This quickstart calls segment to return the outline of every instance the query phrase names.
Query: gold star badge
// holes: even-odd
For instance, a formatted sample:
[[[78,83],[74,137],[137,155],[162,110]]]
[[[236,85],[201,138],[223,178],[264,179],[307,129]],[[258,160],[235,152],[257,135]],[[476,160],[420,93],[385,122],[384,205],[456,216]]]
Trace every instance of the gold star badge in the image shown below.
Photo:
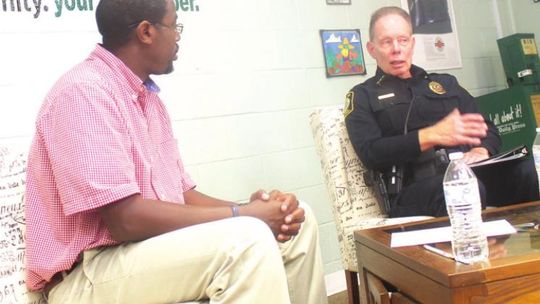
[[[345,104],[343,110],[344,117],[346,117],[351,113],[353,112],[354,108],[353,102],[354,98],[354,93],[353,91],[349,91],[346,95]]]
[[[429,84],[429,88],[435,93],[441,95],[446,93],[446,91],[443,86],[439,83],[434,81],[431,81]]]

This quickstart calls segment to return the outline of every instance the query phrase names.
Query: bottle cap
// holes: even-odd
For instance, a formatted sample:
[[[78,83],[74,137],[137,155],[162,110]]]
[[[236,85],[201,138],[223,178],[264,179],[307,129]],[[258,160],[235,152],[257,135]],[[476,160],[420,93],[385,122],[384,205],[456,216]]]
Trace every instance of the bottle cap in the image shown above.
[[[448,155],[448,156],[451,161],[453,160],[462,159],[464,155],[463,152],[453,152]]]
[[[536,132],[539,133],[540,133],[540,128],[536,128]]]

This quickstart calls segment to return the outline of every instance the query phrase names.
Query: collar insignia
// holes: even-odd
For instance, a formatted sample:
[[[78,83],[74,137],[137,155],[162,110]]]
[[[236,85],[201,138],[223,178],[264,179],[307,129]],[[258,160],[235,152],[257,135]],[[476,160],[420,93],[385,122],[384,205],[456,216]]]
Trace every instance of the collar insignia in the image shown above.
[[[381,85],[381,83],[384,79],[385,76],[384,73],[376,83],[377,85]]]
[[[343,113],[345,118],[351,113],[353,112],[354,108],[354,103],[353,105],[354,97],[354,93],[353,91],[349,91],[346,95],[345,104],[343,109]]]
[[[431,81],[428,85],[431,91],[432,91],[437,94],[441,95],[446,93],[446,91],[443,86],[439,83],[435,81]]]

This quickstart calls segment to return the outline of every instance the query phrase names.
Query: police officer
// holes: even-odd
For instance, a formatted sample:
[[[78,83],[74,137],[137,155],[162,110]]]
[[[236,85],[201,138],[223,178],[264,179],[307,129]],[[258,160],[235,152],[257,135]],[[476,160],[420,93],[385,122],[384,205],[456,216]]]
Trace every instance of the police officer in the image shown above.
[[[479,161],[499,152],[501,140],[497,130],[493,123],[484,119],[479,112],[473,97],[451,75],[430,73],[411,63],[415,41],[413,36],[410,16],[400,7],[383,7],[375,12],[371,17],[367,49],[378,65],[375,76],[356,86],[347,94],[344,112],[347,129],[352,143],[358,155],[367,168],[382,171],[390,199],[390,216],[430,215],[435,216],[446,215],[442,185],[444,172],[448,163],[447,154],[453,151],[463,151],[466,163]],[[533,162],[528,158],[520,162],[512,162],[492,167],[497,172],[478,172],[482,201],[490,206],[538,200],[538,182]],[[502,178],[508,183],[500,182]]]

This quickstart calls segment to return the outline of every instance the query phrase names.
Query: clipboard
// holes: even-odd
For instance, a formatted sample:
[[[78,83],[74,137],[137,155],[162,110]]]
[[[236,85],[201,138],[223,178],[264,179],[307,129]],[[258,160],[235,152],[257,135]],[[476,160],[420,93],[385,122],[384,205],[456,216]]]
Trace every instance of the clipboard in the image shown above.
[[[505,162],[523,158],[529,155],[529,150],[526,145],[521,145],[507,151],[494,155],[487,159],[473,163],[469,164],[470,168],[480,167],[497,163]]]

